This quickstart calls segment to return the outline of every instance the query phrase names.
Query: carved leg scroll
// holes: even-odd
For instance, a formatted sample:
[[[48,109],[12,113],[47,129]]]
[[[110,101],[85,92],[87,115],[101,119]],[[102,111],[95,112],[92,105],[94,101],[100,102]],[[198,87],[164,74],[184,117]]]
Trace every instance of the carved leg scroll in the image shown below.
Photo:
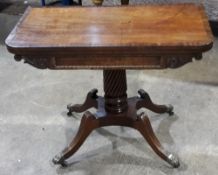
[[[88,136],[98,125],[98,123],[94,115],[93,115],[89,112],[87,112],[83,115],[79,129],[76,136],[75,137],[69,145],[69,146],[65,148],[62,152],[54,157],[53,160],[52,160],[54,164],[62,164],[60,165],[65,166],[65,160],[67,159],[75,153],[80,147]]]
[[[168,113],[169,115],[173,115],[173,106],[171,105],[165,106],[167,105],[158,105],[153,103],[148,93],[141,89],[138,92],[140,96],[141,100],[138,101],[136,108],[139,109],[143,107],[148,109],[154,112],[159,113]]]
[[[143,136],[147,141],[148,143],[158,156],[160,157],[171,165],[175,168],[179,167],[179,161],[177,157],[171,153],[170,153],[164,149],[155,135],[150,122],[147,116],[146,116],[142,113],[138,118],[138,122],[136,122],[134,128],[138,130]]]
[[[98,90],[96,89],[94,89],[90,91],[87,95],[85,102],[82,104],[71,105],[70,103],[67,107],[67,109],[70,111],[66,114],[69,116],[73,115],[72,114],[72,112],[79,112],[77,113],[83,112],[89,109],[90,108],[95,107],[93,108],[97,108],[97,103],[98,105],[97,98],[98,98],[97,94]]]

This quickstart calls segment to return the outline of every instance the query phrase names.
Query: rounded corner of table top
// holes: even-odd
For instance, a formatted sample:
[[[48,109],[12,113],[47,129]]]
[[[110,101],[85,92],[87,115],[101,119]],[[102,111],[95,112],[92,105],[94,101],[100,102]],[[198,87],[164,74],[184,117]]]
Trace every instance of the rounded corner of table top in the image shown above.
[[[213,39],[211,38],[212,39],[207,42],[209,43],[205,43],[202,47],[203,47],[203,50],[204,52],[209,50],[213,47],[213,43],[214,43]]]
[[[20,48],[16,46],[11,43],[11,39],[8,38],[10,37],[6,38],[5,43],[5,45],[8,51],[15,54],[15,50]]]
[[[13,39],[11,35],[10,35],[6,38],[5,43],[5,45],[8,51],[11,53],[16,55],[17,53],[18,55],[21,49],[20,45],[16,45],[13,41]]]

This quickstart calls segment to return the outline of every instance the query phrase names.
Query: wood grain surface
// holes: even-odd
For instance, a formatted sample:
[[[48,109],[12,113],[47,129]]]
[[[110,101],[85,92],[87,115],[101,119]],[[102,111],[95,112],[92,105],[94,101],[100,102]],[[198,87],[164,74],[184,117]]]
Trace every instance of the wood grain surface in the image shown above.
[[[120,48],[122,52],[124,48],[134,48],[134,52],[137,52],[137,48],[141,48],[145,51],[149,51],[151,47],[153,52],[159,49],[164,48],[165,53],[167,48],[170,50],[193,49],[196,51],[205,51],[212,47],[212,38],[208,24],[207,18],[204,12],[203,6],[191,4],[178,4],[176,5],[157,5],[114,7],[92,7],[86,8],[82,7],[74,8],[28,8],[22,19],[9,36],[6,41],[9,51],[18,54],[22,54],[25,49],[25,52],[35,53],[39,52],[46,54],[52,54],[51,51],[56,53],[61,52],[68,52],[75,51],[75,49],[82,48],[83,53],[87,47],[87,51],[93,48],[96,52],[96,48],[107,48],[106,51],[114,51]]]

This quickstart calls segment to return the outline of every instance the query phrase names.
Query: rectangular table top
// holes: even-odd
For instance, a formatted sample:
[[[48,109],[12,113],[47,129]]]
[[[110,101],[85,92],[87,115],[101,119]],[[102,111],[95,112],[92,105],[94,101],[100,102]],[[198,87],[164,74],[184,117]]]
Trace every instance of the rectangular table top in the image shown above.
[[[6,41],[6,44],[10,52],[17,54],[42,54],[46,55],[79,54],[103,53],[107,54],[114,53],[150,54],[160,52],[200,52],[208,50],[212,47],[212,38],[206,15],[202,6],[191,4],[177,4],[175,5],[160,5],[105,7],[84,7],[62,8],[28,8],[23,17],[8,37]]]

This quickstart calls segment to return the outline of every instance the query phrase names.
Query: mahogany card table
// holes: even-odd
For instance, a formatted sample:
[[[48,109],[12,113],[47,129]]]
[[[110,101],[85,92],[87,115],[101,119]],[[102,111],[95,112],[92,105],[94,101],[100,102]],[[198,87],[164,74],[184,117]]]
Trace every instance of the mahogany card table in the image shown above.
[[[68,115],[72,115],[73,112],[84,112],[78,132],[70,144],[59,154],[54,157],[53,162],[56,164],[66,165],[66,160],[77,151],[91,132],[96,128],[113,125],[124,126],[134,128],[140,132],[157,155],[174,167],[179,167],[179,162],[178,157],[164,149],[158,139],[155,135],[149,120],[145,113],[137,114],[137,109],[146,108],[157,113],[166,113],[173,114],[173,107],[170,105],[158,105],[152,102],[148,94],[142,89],[138,90],[139,95],[127,98],[126,69],[153,69],[176,68],[190,62],[194,59],[198,60],[202,58],[202,53],[212,48],[213,40],[203,6],[192,4],[176,4],[172,5],[125,6],[113,7],[87,7],[65,8],[28,8],[23,16],[6,40],[7,50],[14,54],[16,60],[24,59],[25,62],[37,68],[44,69],[103,69],[104,96],[97,96],[97,89],[90,90],[84,104],[68,105]],[[86,110],[95,107],[97,112],[94,114]]]

